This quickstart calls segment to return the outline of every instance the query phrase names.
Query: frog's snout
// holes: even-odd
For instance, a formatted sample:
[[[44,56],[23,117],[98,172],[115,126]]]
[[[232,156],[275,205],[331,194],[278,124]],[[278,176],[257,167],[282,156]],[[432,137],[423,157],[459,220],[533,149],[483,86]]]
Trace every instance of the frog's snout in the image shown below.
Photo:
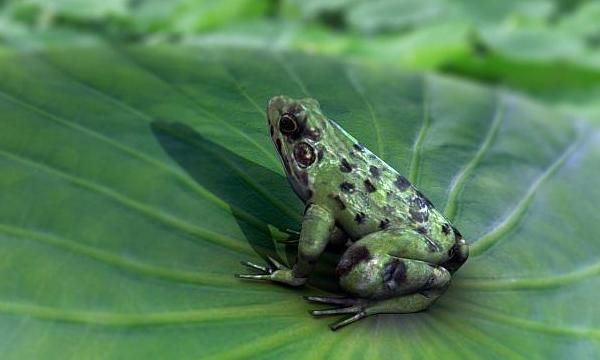
[[[282,104],[283,102],[283,95],[277,95],[279,96],[274,96],[269,99],[267,108],[268,107],[269,108],[275,107],[278,104]]]
[[[285,103],[285,96],[281,95],[279,96],[274,96],[269,99],[267,106],[267,121],[272,124],[273,124],[275,120],[279,117],[281,110],[283,107]]]

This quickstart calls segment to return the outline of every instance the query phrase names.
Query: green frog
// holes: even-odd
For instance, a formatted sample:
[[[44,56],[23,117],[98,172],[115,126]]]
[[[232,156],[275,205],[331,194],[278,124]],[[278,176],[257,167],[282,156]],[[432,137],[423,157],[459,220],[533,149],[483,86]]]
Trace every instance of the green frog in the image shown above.
[[[304,215],[298,243],[297,261],[291,269],[271,257],[266,267],[245,261],[243,264],[262,273],[236,275],[243,279],[265,280],[296,286],[304,285],[328,243],[348,244],[337,265],[336,272],[340,286],[350,295],[341,297],[317,296],[306,297],[307,301],[333,305],[331,309],[311,311],[314,316],[348,314],[344,318],[330,325],[331,330],[335,330],[371,315],[385,313],[410,313],[425,310],[448,288],[452,275],[468,258],[468,246],[458,230],[433,206],[431,202],[404,177],[361,144],[334,121],[324,115],[317,101],[309,98],[297,100],[286,96],[276,96],[269,100],[267,110],[268,125],[271,137],[292,188],[305,205]]]

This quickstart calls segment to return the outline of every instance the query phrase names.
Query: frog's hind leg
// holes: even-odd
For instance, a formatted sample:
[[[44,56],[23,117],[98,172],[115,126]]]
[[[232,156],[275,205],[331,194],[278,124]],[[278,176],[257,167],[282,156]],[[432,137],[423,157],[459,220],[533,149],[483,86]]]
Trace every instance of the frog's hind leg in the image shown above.
[[[317,303],[335,305],[340,307],[320,310],[314,310],[310,312],[313,316],[327,316],[349,314],[351,315],[329,325],[333,331],[369,316],[377,314],[390,313],[412,313],[424,310],[430,306],[441,294],[441,292],[429,291],[426,291],[387,299],[375,300],[327,297],[318,297],[312,296],[306,297],[306,300]]]
[[[312,315],[319,316],[345,314],[352,315],[330,326],[334,330],[371,315],[383,313],[410,313],[425,310],[448,288],[451,276],[449,270],[435,264],[444,263],[449,255],[441,245],[439,251],[433,251],[421,234],[411,229],[396,229],[371,234],[355,243],[343,254],[337,269],[340,285],[354,297],[346,298],[320,297],[308,297],[309,301],[334,305],[339,308],[312,311]]]
[[[386,289],[384,294],[374,298],[331,297],[308,296],[306,300],[317,303],[333,305],[338,307],[327,309],[310,311],[313,316],[324,316],[349,314],[352,315],[330,325],[333,331],[371,315],[386,313],[413,313],[427,309],[446,289],[450,280],[450,273],[442,267],[435,266],[416,260],[394,258],[387,264],[401,264],[392,269],[389,265],[389,271],[380,279]],[[409,287],[403,287],[401,283],[407,280],[416,282],[419,287],[412,292]],[[364,291],[361,284],[359,292]],[[406,294],[401,295],[402,291]]]

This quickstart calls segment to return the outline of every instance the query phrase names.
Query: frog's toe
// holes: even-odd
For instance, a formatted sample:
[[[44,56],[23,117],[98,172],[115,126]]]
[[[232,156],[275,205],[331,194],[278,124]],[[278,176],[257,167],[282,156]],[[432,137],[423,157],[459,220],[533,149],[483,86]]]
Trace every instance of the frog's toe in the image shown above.
[[[310,296],[305,296],[304,299],[310,302],[326,304],[335,305],[351,306],[357,304],[358,300],[354,298],[344,297],[332,297]]]
[[[363,308],[360,306],[352,306],[348,307],[343,307],[327,309],[318,310],[314,310],[310,311],[311,315],[316,316],[326,316],[342,314],[348,314],[348,313],[352,314],[360,312]]]
[[[270,263],[266,266],[262,266],[248,261],[241,261],[241,264],[251,269],[260,271],[263,274],[235,274],[236,278],[255,280],[270,280],[274,271],[278,269]]]
[[[346,314],[352,314],[352,316],[344,318],[336,322],[329,325],[330,329],[334,331],[338,330],[340,328],[362,319],[368,316],[365,305],[361,304],[358,304],[353,306],[336,308],[319,310],[314,310],[310,312],[313,316],[326,316]]]
[[[242,261],[241,264],[251,269],[260,271],[263,274],[236,274],[235,276],[242,279],[261,280],[274,280],[274,274],[279,270],[289,270],[287,267],[272,257],[268,256],[267,259],[267,265],[263,266],[247,261]]]
[[[368,316],[368,314],[364,305],[356,305],[354,306],[328,309],[318,310],[314,310],[310,312],[313,316],[325,316],[347,314],[353,314],[350,316],[342,319],[329,325],[330,329],[333,331],[335,331],[342,327],[346,326],[352,323],[360,320]]]
[[[271,280],[271,275],[269,274],[236,274],[235,276],[242,279],[261,280]]]
[[[304,298],[308,301],[318,303],[334,305],[338,305],[340,307],[334,308],[310,311],[310,314],[317,317],[324,316],[329,316],[345,314],[352,314],[352,316],[343,319],[330,325],[331,330],[335,331],[335,330],[362,319],[369,315],[367,309],[370,303],[364,299],[344,297],[330,297],[308,296]]]
[[[368,315],[365,311],[361,311],[351,316],[343,319],[337,322],[330,324],[329,326],[332,331],[335,331],[342,327],[346,326],[352,323],[360,320],[368,316]]]
[[[288,268],[288,267],[282,264],[272,257],[271,256],[267,256],[267,258],[271,266],[272,272],[275,270],[289,269]]]
[[[248,267],[252,269],[255,269],[263,272],[268,273],[270,272],[268,268],[267,267],[258,265],[248,261],[242,261],[241,264]]]

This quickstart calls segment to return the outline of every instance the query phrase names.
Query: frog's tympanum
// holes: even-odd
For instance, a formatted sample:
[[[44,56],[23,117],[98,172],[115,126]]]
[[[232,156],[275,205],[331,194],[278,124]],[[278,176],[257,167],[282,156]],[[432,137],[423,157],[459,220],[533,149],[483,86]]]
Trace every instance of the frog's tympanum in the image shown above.
[[[334,330],[371,315],[383,313],[411,313],[426,309],[447,289],[452,275],[468,258],[468,247],[460,233],[408,180],[362,145],[335,122],[322,113],[318,102],[313,99],[295,100],[285,96],[276,96],[269,101],[267,111],[270,134],[292,188],[306,205],[299,240],[297,261],[291,270],[270,257],[270,265],[262,266],[247,262],[243,264],[264,274],[238,276],[245,279],[268,280],[295,286],[303,285],[328,243],[350,244],[341,257],[336,269],[339,285],[350,295],[346,297],[309,296],[306,300],[337,306],[332,309],[311,311],[314,316],[345,314],[350,315],[330,326]]]

